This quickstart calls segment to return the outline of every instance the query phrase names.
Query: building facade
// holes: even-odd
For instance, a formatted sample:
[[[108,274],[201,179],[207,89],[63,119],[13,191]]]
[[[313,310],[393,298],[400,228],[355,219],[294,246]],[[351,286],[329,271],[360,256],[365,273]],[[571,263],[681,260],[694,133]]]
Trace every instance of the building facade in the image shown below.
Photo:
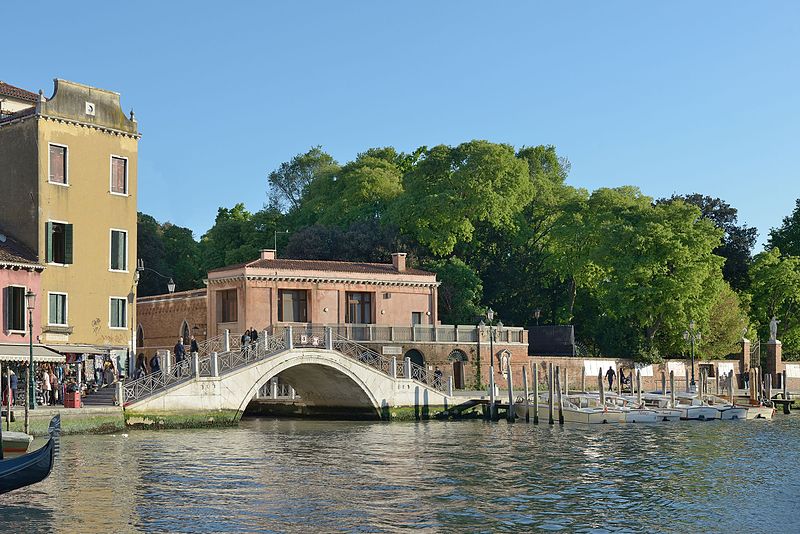
[[[41,341],[65,354],[126,352],[133,341],[130,317],[134,312],[137,223],[136,203],[138,126],[132,112],[127,116],[122,110],[118,93],[57,79],[53,95],[46,99],[41,92],[32,103],[27,92],[15,100],[16,111],[6,101],[0,120],[0,230],[10,232],[47,267],[42,273],[39,297],[42,311]]]
[[[141,298],[137,302],[141,346],[148,356],[159,350],[171,350],[178,339],[193,335],[201,342],[207,338],[217,338],[228,331],[236,338],[249,328],[272,335],[282,335],[290,325],[297,331],[308,331],[311,338],[318,337],[322,327],[331,327],[334,333],[363,344],[387,357],[408,358],[433,372],[438,366],[445,376],[453,376],[455,388],[463,389],[487,383],[493,368],[497,384],[504,385],[509,368],[519,370],[527,361],[527,332],[521,328],[503,328],[493,331],[473,325],[441,325],[438,320],[438,283],[435,273],[407,268],[404,253],[392,254],[392,263],[371,263],[277,259],[273,250],[264,250],[258,259],[247,263],[216,269],[208,273],[206,289]]]

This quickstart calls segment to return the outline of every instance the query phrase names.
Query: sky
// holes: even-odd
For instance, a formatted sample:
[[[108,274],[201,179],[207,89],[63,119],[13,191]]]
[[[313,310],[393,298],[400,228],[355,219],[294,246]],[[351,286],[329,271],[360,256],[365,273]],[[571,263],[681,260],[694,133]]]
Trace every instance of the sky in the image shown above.
[[[38,2],[34,23],[3,24],[5,43],[0,80],[49,96],[58,77],[120,92],[124,110],[134,109],[142,134],[139,149],[139,211],[193,230],[197,239],[213,224],[217,209],[243,202],[253,212],[265,205],[267,173],[297,154],[319,145],[342,164],[369,147],[393,146],[400,150],[481,139],[521,146],[552,145],[571,162],[570,185],[590,189],[633,184],[652,197],[696,192],[724,199],[739,210],[739,222],[759,228],[761,244],[790,212],[800,196],[800,64],[800,2],[689,1],[529,2],[413,1],[158,2],[143,0],[132,2]]]

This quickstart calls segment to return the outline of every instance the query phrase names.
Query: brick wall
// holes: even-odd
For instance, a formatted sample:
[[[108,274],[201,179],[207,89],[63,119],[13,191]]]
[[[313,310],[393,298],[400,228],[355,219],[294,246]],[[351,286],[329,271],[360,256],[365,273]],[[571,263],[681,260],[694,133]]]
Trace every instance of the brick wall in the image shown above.
[[[137,321],[142,330],[144,341],[142,346],[137,347],[137,352],[144,353],[149,357],[160,349],[167,349],[172,350],[181,334],[184,321],[188,324],[189,331],[197,338],[198,342],[206,339],[207,306],[206,301],[206,290],[202,289],[155,296],[138,298],[137,303]],[[184,340],[187,345],[190,341]]]

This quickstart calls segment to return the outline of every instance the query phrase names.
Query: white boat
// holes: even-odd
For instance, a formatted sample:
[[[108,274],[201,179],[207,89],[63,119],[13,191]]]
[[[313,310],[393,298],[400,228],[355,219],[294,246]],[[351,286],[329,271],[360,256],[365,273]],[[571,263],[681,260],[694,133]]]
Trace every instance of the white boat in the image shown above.
[[[625,415],[623,411],[612,407],[601,405],[598,398],[585,394],[562,395],[562,413],[565,423],[596,424],[621,423],[625,421]],[[547,422],[549,415],[547,394],[540,396],[538,417],[540,422]],[[525,404],[519,399],[515,405],[515,411],[518,417],[525,418]],[[529,402],[529,418],[533,421],[534,405],[532,398]],[[554,401],[553,414],[554,420],[558,422],[558,403]]]
[[[746,407],[733,404],[720,397],[711,395],[704,399],[705,403],[719,411],[719,418],[723,420],[746,420],[748,411]]]
[[[770,420],[773,418],[775,411],[774,407],[770,407],[762,405],[737,405],[737,407],[744,408],[746,409],[746,420],[761,419],[765,419]]]
[[[671,408],[671,400],[669,396],[657,394],[647,393],[642,395],[642,400],[645,409],[651,410],[658,414],[662,421],[669,422],[679,421],[684,413],[680,410],[675,408]],[[635,401],[636,397],[630,396],[625,397],[631,401]]]
[[[21,432],[5,431],[2,432],[2,448],[4,453],[12,453],[16,454],[21,453],[26,453],[34,438],[30,435]]]
[[[624,414],[624,422],[629,423],[657,423],[666,420],[655,410],[646,408],[643,403],[640,405],[633,399],[626,397],[611,394],[606,397],[607,404],[616,409],[621,410]]]

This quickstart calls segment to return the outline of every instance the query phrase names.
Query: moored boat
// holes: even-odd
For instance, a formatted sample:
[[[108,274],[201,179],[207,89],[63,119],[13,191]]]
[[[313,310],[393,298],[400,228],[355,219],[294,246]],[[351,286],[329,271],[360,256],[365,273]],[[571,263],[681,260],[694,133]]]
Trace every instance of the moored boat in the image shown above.
[[[775,411],[774,407],[767,406],[761,405],[737,405],[738,407],[746,409],[746,420],[761,419],[765,419],[770,420],[773,418]]]
[[[10,459],[0,461],[0,494],[12,491],[40,482],[49,476],[59,451],[60,415],[56,415],[51,421],[49,431],[50,437],[46,444],[38,450]]]
[[[564,394],[562,398],[562,412],[564,423],[593,424],[621,423],[625,421],[625,415],[623,411],[612,407],[601,405],[598,398],[587,394]],[[540,396],[538,417],[540,422],[549,420],[549,412],[547,394]],[[515,405],[515,412],[519,418],[524,418],[526,405],[519,399]],[[534,402],[530,399],[528,416],[532,421],[534,413]],[[558,421],[558,404],[555,400],[553,410],[554,421]]]
[[[27,452],[28,449],[33,440],[33,436],[21,432],[3,431],[2,434],[2,448],[4,454],[18,454]]]

